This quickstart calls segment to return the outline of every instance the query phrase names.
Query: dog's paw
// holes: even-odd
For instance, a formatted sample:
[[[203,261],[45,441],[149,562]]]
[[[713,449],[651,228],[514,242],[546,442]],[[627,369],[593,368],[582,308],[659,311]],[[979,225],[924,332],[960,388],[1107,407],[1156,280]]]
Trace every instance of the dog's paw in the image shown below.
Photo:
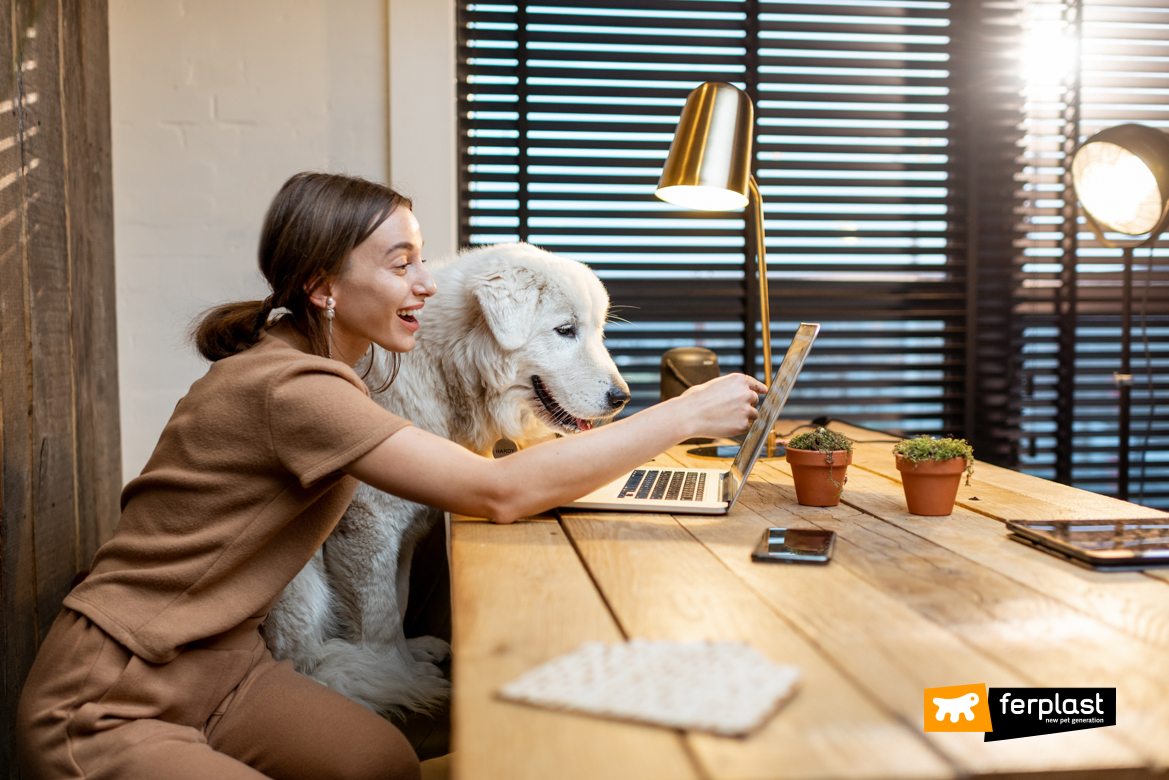
[[[451,685],[439,667],[427,661],[419,661],[404,657],[402,645],[355,645],[336,638],[326,643],[325,659],[309,676],[378,713],[386,714],[400,714],[406,710],[429,712],[437,710],[449,698]]]
[[[440,662],[450,657],[451,647],[446,641],[432,636],[424,636],[406,640],[407,646],[415,661],[426,662]]]
[[[426,662],[420,662],[413,665],[414,678],[410,681],[410,692],[413,702],[408,705],[410,709],[425,713],[435,711],[450,699],[451,689],[451,683],[443,674],[441,668]],[[392,711],[391,707],[385,711]]]

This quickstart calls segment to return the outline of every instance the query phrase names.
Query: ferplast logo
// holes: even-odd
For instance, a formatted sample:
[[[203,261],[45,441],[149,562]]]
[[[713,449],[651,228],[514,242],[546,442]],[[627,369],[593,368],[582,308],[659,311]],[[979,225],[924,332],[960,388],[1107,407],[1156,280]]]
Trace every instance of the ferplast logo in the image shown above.
[[[1112,726],[1116,724],[1116,688],[988,688],[983,684],[967,685],[925,689],[924,731],[929,732],[959,731],[970,732],[985,732],[984,741],[996,741],[1063,732]]]
[[[989,732],[994,730],[987,702],[987,690],[985,684],[969,684],[925,689],[924,694],[924,731],[929,732]]]

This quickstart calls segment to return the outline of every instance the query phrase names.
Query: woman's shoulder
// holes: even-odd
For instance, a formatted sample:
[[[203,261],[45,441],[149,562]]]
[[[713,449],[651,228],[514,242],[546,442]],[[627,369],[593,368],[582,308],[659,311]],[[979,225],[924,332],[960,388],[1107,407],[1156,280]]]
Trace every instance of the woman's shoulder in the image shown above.
[[[257,343],[251,347],[214,364],[208,376],[214,373],[223,376],[217,378],[222,382],[235,385],[270,386],[288,381],[300,375],[333,375],[368,393],[366,385],[354,370],[340,361],[317,355],[308,351],[307,340],[291,327],[273,327],[264,332]]]

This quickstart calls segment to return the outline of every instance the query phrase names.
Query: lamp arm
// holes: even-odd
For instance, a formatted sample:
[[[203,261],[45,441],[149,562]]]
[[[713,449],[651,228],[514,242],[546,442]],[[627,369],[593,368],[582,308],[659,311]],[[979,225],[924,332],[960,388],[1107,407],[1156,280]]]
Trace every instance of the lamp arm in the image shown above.
[[[772,382],[769,298],[762,202],[755,178],[752,174],[748,180],[749,199],[752,205],[755,227],[755,241],[758,261],[757,265],[760,300],[760,319],[762,335],[765,386],[769,387]]]
[[[755,238],[759,291],[760,311],[765,381],[766,386],[770,389],[772,380],[771,329],[765,243],[765,237],[762,202],[761,196],[754,176],[749,174],[748,183],[749,199],[753,212],[755,227]],[[773,426],[767,433],[766,450],[766,457],[774,457],[776,449],[776,438]],[[753,339],[753,333],[746,336]]]

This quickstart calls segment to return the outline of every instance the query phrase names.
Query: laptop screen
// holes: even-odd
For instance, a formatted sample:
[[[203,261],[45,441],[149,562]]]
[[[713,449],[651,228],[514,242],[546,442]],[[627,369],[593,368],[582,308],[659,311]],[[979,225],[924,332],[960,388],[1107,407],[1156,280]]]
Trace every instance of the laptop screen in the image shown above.
[[[733,495],[732,505],[766,443],[766,435],[776,422],[817,335],[821,325],[813,323],[802,323],[797,331],[781,365],[777,370],[768,392],[759,407],[759,416],[749,430],[731,467]]]

